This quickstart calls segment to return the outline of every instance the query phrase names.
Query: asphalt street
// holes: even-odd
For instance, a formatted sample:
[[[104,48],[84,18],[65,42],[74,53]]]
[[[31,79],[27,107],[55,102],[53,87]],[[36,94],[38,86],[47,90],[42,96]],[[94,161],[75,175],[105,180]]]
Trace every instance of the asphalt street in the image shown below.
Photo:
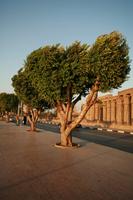
[[[75,137],[79,138],[86,141],[95,143],[118,149],[126,152],[133,153],[133,135],[131,135],[127,133],[109,132],[107,131],[99,131],[96,129],[91,129],[88,127],[84,128],[77,128],[73,131],[72,135]],[[44,130],[51,131],[55,133],[60,133],[59,126],[51,124],[46,124],[47,123],[43,124],[38,124],[37,127]]]

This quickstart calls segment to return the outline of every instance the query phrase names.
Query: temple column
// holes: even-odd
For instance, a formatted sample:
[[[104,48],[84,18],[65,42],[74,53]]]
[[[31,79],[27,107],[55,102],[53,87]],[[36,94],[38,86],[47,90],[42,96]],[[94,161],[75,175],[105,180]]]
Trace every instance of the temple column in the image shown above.
[[[101,104],[99,107],[99,120],[98,118],[99,122],[103,122],[103,106]]]
[[[90,108],[88,118],[90,122],[91,120],[91,110]]]
[[[103,121],[106,122],[107,120],[107,102],[105,100],[103,103]]]
[[[85,119],[88,120],[89,118],[89,111],[88,111],[85,116]]]
[[[95,106],[94,104],[91,108],[91,121],[94,121],[95,117]]]
[[[91,107],[88,112],[87,116],[87,120],[92,121],[93,112],[92,111],[92,107]]]
[[[111,101],[109,99],[107,102],[107,122],[110,122],[111,120]]]
[[[131,121],[131,116],[130,103],[131,105],[130,98],[131,98],[130,95],[126,95],[124,99],[124,124],[126,125],[130,125]]]
[[[95,120],[98,121],[99,119],[99,104],[97,102],[95,105]]]
[[[116,123],[116,100],[112,100],[111,103],[111,121],[112,123]]]
[[[123,97],[119,96],[117,102],[117,123],[119,124],[123,124],[124,108],[123,101]]]

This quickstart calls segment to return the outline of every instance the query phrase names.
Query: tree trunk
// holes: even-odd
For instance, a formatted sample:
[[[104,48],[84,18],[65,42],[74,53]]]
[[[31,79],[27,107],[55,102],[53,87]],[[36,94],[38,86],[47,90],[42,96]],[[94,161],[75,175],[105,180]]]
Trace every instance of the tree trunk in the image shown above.
[[[68,146],[72,146],[73,145],[72,142],[72,133],[70,132],[67,137],[67,144]],[[72,121],[72,115],[73,109],[71,105],[68,116],[68,123],[69,125]]]
[[[30,131],[36,131],[36,122],[32,121],[31,117],[29,115],[27,118],[28,122],[29,120],[30,127]]]
[[[67,114],[65,112],[62,107],[60,102],[59,101],[58,107],[59,115],[61,123],[61,131],[60,129],[61,135],[61,141],[60,145],[63,146],[67,146],[65,147],[72,146],[79,146],[72,143],[72,131],[82,120],[85,116],[88,111],[91,107],[96,101],[97,100],[97,96],[99,85],[99,84],[96,80],[96,82],[86,99],[86,102],[83,109],[79,115],[78,117],[73,120],[72,118],[72,114],[73,108],[71,111],[71,105],[69,108]]]
[[[66,124],[62,123],[61,126],[61,145],[64,146],[72,146],[72,135],[70,132],[66,137],[65,131],[67,127],[72,121],[72,107],[69,108],[68,118],[66,122],[64,123]]]
[[[67,137],[65,133],[66,125],[66,124],[62,122],[64,121],[62,121],[60,129],[61,137],[61,141],[60,145],[63,146],[72,146],[72,137],[70,133]]]
[[[68,147],[66,146],[70,147],[73,146],[72,141],[72,137],[71,132],[67,137],[64,131],[63,133],[62,131],[61,136],[61,146],[65,146]]]
[[[60,112],[58,112],[61,124],[60,130],[61,136],[61,142],[59,143],[61,146],[72,147],[74,145],[75,147],[75,144],[72,143],[72,132],[71,128],[68,129],[69,126],[72,122],[72,116],[73,108],[71,105],[69,108],[66,114],[66,116],[62,111],[62,109],[60,105],[58,107],[58,111]],[[67,135],[66,133],[67,130]]]
[[[68,146],[73,146],[72,139],[72,133],[70,133],[67,137],[67,142]]]
[[[31,131],[36,131],[36,123],[32,122],[31,125]]]
[[[28,122],[29,120],[30,128],[31,128],[30,131],[36,131],[36,124],[40,113],[41,112],[36,109],[32,109],[31,107],[30,112],[27,117]]]
[[[61,134],[61,146],[67,146],[67,138],[64,133],[63,131]]]

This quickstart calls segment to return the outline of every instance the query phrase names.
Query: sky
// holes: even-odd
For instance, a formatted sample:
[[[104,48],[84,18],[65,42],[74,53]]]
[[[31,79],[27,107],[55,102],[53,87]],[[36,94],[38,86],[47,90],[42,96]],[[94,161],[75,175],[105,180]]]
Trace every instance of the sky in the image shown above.
[[[0,0],[0,93],[5,92],[10,93],[14,92],[11,79],[18,71],[23,66],[27,56],[29,54],[34,50],[46,45],[51,45],[59,43],[64,46],[68,46],[77,40],[91,45],[93,44],[98,36],[109,33],[115,30],[121,32],[127,40],[129,47],[129,55],[131,60],[133,60],[133,0],[61,0]],[[131,61],[131,67],[130,78],[123,84],[119,90],[121,90],[133,87],[133,62]]]

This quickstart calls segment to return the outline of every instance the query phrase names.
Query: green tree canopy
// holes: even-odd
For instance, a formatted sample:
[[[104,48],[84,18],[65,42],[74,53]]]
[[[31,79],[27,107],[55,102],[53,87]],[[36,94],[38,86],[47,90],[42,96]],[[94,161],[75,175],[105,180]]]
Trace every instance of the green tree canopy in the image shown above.
[[[120,32],[113,32],[105,35],[98,37],[94,44],[90,46],[86,44],[82,44],[77,41],[68,47],[64,48],[58,44],[58,45],[47,46],[36,50],[31,53],[27,58],[25,63],[25,67],[26,73],[28,73],[33,85],[36,87],[39,92],[40,97],[50,102],[60,100],[66,101],[67,95],[68,87],[71,88],[71,93],[73,97],[78,94],[86,95],[94,83],[97,77],[100,82],[100,91],[107,91],[107,90],[119,88],[123,82],[127,79],[130,71],[128,52],[128,46],[125,39]]]
[[[122,34],[117,32],[113,32],[110,34],[103,35],[99,37],[98,37],[96,41],[92,46],[90,49],[89,54],[89,60],[90,66],[93,72],[96,76],[97,77],[99,77],[100,83],[100,90],[106,92],[107,90],[116,89],[120,87],[122,83],[126,81],[128,77],[129,71],[130,73],[129,59],[128,52],[129,54],[128,44],[127,46],[126,40],[122,35]]]
[[[46,101],[43,100],[45,99],[41,99],[39,98],[37,90],[33,87],[31,82],[28,76],[28,74],[26,74],[21,68],[16,76],[15,74],[12,78],[12,82],[14,89],[15,87],[15,92],[18,96],[20,101],[22,101],[22,102],[30,107],[39,109],[45,107],[46,105]]]
[[[52,103],[56,102],[57,100],[61,100],[65,102],[67,98],[67,90],[71,90],[72,97],[73,96],[80,93],[80,94],[84,95],[92,85],[93,80],[94,78],[91,70],[88,65],[88,51],[89,47],[85,44],[81,45],[80,42],[74,42],[71,46],[66,48],[66,49],[59,45],[47,46],[32,52],[27,58],[25,65],[25,71],[28,75],[29,72],[29,78],[31,79],[32,83],[37,89],[39,91],[39,95],[43,98]]]
[[[18,101],[19,101],[17,96],[14,94],[0,93],[0,112],[6,112],[4,111],[11,112],[17,112],[18,105]]]
[[[31,127],[30,131],[36,131],[36,124],[41,110],[46,108],[48,105],[48,104],[45,100],[40,97],[39,98],[39,94],[37,90],[33,85],[30,78],[29,77],[29,73],[25,73],[27,72],[21,68],[18,72],[18,74],[14,75],[12,78],[12,84],[15,90],[15,91],[23,105],[27,106],[25,108],[27,109],[22,108],[26,115]]]

